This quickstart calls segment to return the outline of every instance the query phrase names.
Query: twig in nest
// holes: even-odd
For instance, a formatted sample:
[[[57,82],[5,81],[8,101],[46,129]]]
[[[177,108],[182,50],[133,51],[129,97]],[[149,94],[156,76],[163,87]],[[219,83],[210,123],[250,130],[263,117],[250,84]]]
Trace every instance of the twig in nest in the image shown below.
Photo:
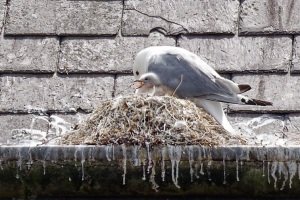
[[[183,79],[183,74],[181,74],[181,78],[180,82],[174,91],[172,95],[173,97],[182,83]]]

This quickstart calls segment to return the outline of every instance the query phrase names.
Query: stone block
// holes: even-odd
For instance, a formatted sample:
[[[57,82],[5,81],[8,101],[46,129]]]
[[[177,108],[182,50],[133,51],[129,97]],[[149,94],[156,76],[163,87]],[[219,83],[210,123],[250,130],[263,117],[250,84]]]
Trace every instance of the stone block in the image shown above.
[[[48,130],[49,123],[49,119],[47,116],[30,114],[0,114],[0,118],[1,122],[0,125],[1,131],[0,144],[16,144],[24,142],[28,144],[32,142],[42,142],[46,141],[46,137]]]
[[[300,71],[300,36],[295,36],[294,39],[294,43],[293,50],[294,48],[293,54],[292,65],[291,72],[294,73],[299,73]]]
[[[235,34],[237,27],[239,8],[239,0],[225,0],[221,1],[217,0],[205,0],[201,1],[183,0],[164,1],[156,0],[149,1],[131,0],[125,0],[123,19],[122,32],[125,35],[147,35],[154,29],[159,30],[168,35],[176,35],[182,33],[196,34],[215,33],[220,33]]]
[[[59,68],[59,72],[63,73],[90,72],[126,73],[132,72],[132,65],[136,54],[141,50],[147,47],[157,45],[164,45],[175,46],[175,38],[165,37],[161,34],[154,32],[148,37],[118,37],[96,38],[67,38],[62,41],[61,53],[61,58]]]
[[[4,24],[5,15],[7,7],[6,4],[6,0],[0,0],[0,33],[2,30],[2,28]]]
[[[300,12],[299,14],[300,6],[300,1],[288,0],[279,0],[275,1],[271,0],[262,0],[258,1],[254,0],[243,0],[241,4],[240,25],[240,34],[268,34],[273,33],[284,34],[288,33],[289,34],[300,33]]]
[[[19,34],[36,35],[52,35],[56,33],[56,16],[55,9],[57,1],[47,0],[42,0],[38,1],[30,0],[26,1],[26,3],[22,0],[11,0],[10,3],[10,8],[8,12],[6,21],[5,30],[5,34],[10,34],[15,35]]]
[[[272,113],[270,112],[278,113],[283,112],[281,113],[295,112],[300,110],[300,106],[298,100],[300,97],[300,85],[299,76],[293,76],[281,74],[255,74],[251,75],[251,74],[244,75],[240,74],[241,75],[233,75],[233,81],[237,83],[243,84],[247,84],[251,85],[252,89],[244,94],[252,98],[264,100],[273,102],[273,106],[255,106],[235,105],[231,104],[229,108],[233,111],[238,111]]]
[[[34,113],[39,112],[57,111],[66,112],[74,112],[79,109],[86,111],[91,111],[101,100],[112,97],[114,84],[114,76],[110,75],[77,75],[79,76],[72,75],[66,76],[38,75],[23,75],[1,75],[0,77],[1,95],[0,93],[1,101],[0,112],[23,112],[27,113],[30,112]]]
[[[122,0],[106,1],[75,1],[61,0],[59,2],[58,9],[56,12],[57,28],[58,34],[66,35],[70,34],[74,34],[97,35],[112,35],[116,34],[119,30],[121,26],[121,21],[123,6]]]
[[[180,47],[187,49],[198,55],[212,67],[219,72],[234,72],[257,71],[264,71],[287,72],[290,66],[290,61],[292,54],[292,38],[288,36],[279,36],[257,37],[241,37],[233,36],[235,37],[223,36],[203,36],[199,37],[191,36],[185,36],[180,38],[178,43]]]
[[[115,94],[114,92],[115,97],[122,95],[122,96],[126,96],[134,94],[135,90],[135,89],[130,86],[133,85],[135,79],[133,75],[117,75],[115,86]]]
[[[44,37],[40,38],[26,37],[22,38],[8,37],[0,37],[0,71],[5,72],[29,72],[36,73],[51,72],[55,72],[57,69],[58,62],[59,42],[58,38],[52,37]]]
[[[5,34],[14,35],[26,34],[41,35],[111,35],[115,34],[119,31],[121,24],[121,19],[123,6],[121,0],[111,1],[87,1],[49,0],[42,0],[38,1],[30,0],[26,1],[26,3],[22,0],[14,0],[10,2],[10,8],[8,13],[7,26],[6,24]]]

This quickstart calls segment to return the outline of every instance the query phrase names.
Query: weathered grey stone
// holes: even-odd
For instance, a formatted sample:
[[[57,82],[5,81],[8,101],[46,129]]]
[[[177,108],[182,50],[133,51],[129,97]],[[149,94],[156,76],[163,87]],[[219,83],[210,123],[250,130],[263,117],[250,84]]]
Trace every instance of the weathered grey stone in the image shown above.
[[[48,121],[48,117],[46,116],[30,114],[1,114],[0,117],[0,121],[1,121],[0,125],[1,131],[0,144],[13,144],[26,140],[37,140],[41,141],[46,139],[49,124]]]
[[[36,73],[41,72],[52,72],[56,71],[58,63],[59,41],[58,39],[53,37],[41,38],[25,37],[27,38],[0,37],[0,71],[9,72],[32,72]]]
[[[283,112],[283,113],[299,111],[300,110],[300,106],[297,99],[300,99],[300,82],[298,76],[293,76],[276,74],[269,74],[253,75],[247,74],[249,75],[234,75],[233,79],[236,83],[245,84],[251,84],[252,89],[248,92],[244,94],[252,98],[264,100],[273,102],[273,106],[255,106],[233,105],[231,103],[230,108],[234,111],[238,111],[261,112]]]
[[[63,0],[59,1],[58,10],[56,14],[57,24],[57,30],[59,34],[72,34],[101,35],[109,35],[116,34],[119,30],[121,26],[121,22],[122,12],[123,7],[122,0],[104,1],[74,1]]]
[[[58,76],[42,75],[37,76],[31,75],[3,75],[0,77],[1,95],[0,93],[1,99],[0,111],[5,112],[35,112],[56,111],[73,112],[79,109],[82,109],[86,111],[91,111],[101,100],[112,97],[114,82],[114,76],[110,75],[98,75]]]
[[[115,97],[120,96],[120,95],[125,96],[134,94],[135,90],[135,89],[131,87],[133,84],[135,79],[133,75],[117,75],[115,86]]]
[[[286,116],[286,131],[290,133],[294,133],[299,134],[300,128],[300,113],[291,113]]]
[[[247,131],[251,131],[252,133],[259,134],[272,134],[275,132],[281,132],[284,130],[285,126],[285,119],[284,115],[266,114],[256,114],[240,113],[236,113],[234,114],[230,114],[227,116],[229,121],[236,130],[240,130],[241,133],[247,134]]]
[[[7,23],[5,27],[5,34],[30,34],[34,35],[45,34],[56,34],[56,18],[55,9],[57,1],[47,0],[42,0],[38,1],[30,0],[26,1],[26,3],[22,0],[11,0],[10,3],[10,8],[7,17],[6,21]]]
[[[294,39],[294,43],[293,50],[294,48],[293,55],[292,65],[291,72],[294,73],[299,73],[300,71],[300,36],[295,36]]]
[[[110,72],[114,73],[116,72],[127,73],[132,71],[132,66],[135,55],[141,50],[147,47],[155,45],[164,45],[175,46],[175,39],[173,38],[165,37],[161,34],[157,33],[153,33],[148,37],[132,37],[86,38],[68,38],[62,41],[62,45],[61,49],[62,53],[59,68],[59,72],[68,72],[72,73],[81,72]]]
[[[225,0],[221,1],[217,0],[205,0],[201,1],[181,0],[166,1],[154,0],[150,1],[130,0],[125,0],[125,7],[123,17],[122,33],[126,35],[148,35],[151,30],[156,29],[160,30],[169,35],[175,35],[181,33],[189,33],[193,34],[198,33],[227,33],[234,34],[237,29],[237,25],[239,9],[239,0]]]
[[[81,113],[77,113],[75,114],[54,114],[50,115],[49,124],[49,129],[47,137],[47,139],[50,139],[58,137],[63,135],[70,131],[71,131],[71,129],[75,127],[76,124],[84,120],[88,115],[88,114]]]
[[[0,0],[0,33],[2,30],[2,28],[4,24],[5,15],[7,7],[6,4],[6,0]]]
[[[262,34],[277,33],[281,34],[290,33],[300,33],[300,12],[299,14],[300,6],[300,1],[288,0],[279,0],[275,1],[271,0],[262,0],[258,1],[254,0],[244,0],[241,5],[240,24],[240,34]]]
[[[288,36],[282,36],[278,37],[274,36],[270,37],[244,37],[212,36],[205,36],[199,37],[191,36],[187,36],[178,40],[179,46],[191,51],[198,55],[212,67],[218,71],[233,72],[258,71],[266,71],[287,72],[289,68],[292,54],[292,38]]]
[[[88,35],[109,35],[117,33],[121,25],[121,20],[123,4],[121,0],[111,1],[77,1],[59,0],[55,1],[51,0],[43,0],[37,1],[31,0],[27,0],[25,4],[23,0],[14,0],[10,2],[10,8],[8,14],[8,18],[5,33],[15,35],[22,34],[45,35],[57,34],[62,35],[77,35],[81,34]]]

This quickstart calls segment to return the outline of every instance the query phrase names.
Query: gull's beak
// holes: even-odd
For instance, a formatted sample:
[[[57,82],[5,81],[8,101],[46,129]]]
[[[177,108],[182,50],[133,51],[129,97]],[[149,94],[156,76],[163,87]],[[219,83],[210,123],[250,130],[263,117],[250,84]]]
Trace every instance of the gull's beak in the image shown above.
[[[137,89],[141,88],[145,83],[143,81],[139,80],[135,80],[134,82],[135,83],[131,85],[132,88]]]

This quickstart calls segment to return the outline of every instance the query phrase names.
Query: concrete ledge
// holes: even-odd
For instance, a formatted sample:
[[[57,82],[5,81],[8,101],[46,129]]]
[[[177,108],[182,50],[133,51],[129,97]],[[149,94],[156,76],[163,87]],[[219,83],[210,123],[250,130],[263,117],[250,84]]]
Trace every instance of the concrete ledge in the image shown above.
[[[299,187],[300,181],[296,179],[299,163],[300,147],[251,147],[247,146],[225,147],[177,146],[167,145],[169,146],[149,147],[117,145],[113,146],[0,146],[1,169],[0,174],[0,197],[24,197],[28,198],[37,197],[72,197],[83,198],[99,196],[107,196],[128,197],[132,196],[155,197],[189,197],[198,196],[214,197],[218,196],[227,197],[292,197],[300,194]]]

